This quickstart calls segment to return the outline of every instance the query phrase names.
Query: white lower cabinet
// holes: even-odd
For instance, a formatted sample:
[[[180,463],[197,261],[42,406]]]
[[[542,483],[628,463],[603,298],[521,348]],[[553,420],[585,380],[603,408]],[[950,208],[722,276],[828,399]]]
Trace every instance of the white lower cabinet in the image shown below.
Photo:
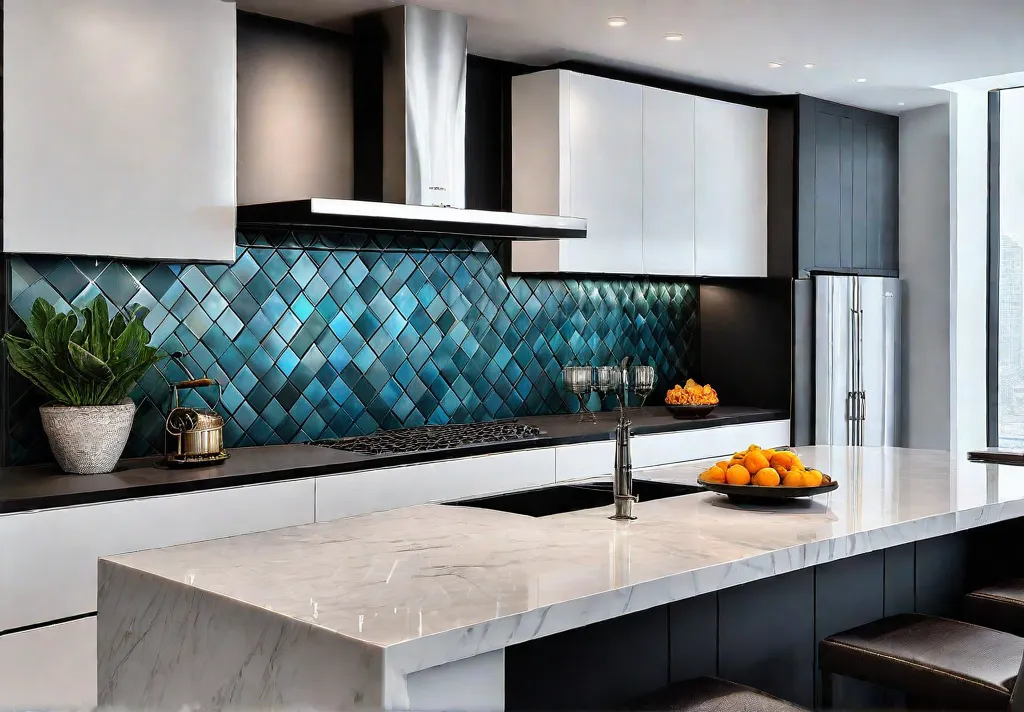
[[[556,477],[557,481],[573,480],[597,477],[604,475],[610,476],[614,467],[615,445],[615,440],[604,441],[565,445],[556,447]],[[634,436],[634,445],[637,440]]]
[[[702,429],[634,436],[631,445],[632,464],[634,468],[650,467],[719,456],[745,449],[751,443],[772,447],[788,445],[790,441],[790,420],[764,422],[714,427]],[[614,441],[601,441],[556,447],[556,477],[558,482],[611,475],[614,464]]]
[[[316,485],[316,522],[361,514],[432,502],[469,497],[549,484],[555,481],[555,448],[544,448],[376,470],[318,478]]]
[[[757,444],[765,448],[785,446],[790,443],[790,420],[764,422],[725,426],[635,437],[632,447],[632,463],[634,468],[654,466],[721,456],[745,449],[749,444]]]
[[[97,559],[103,556],[251,533],[313,522],[315,485],[313,479],[284,482],[21,513],[0,516],[0,568],[3,578],[0,606],[0,631],[96,611]]]
[[[96,617],[88,618],[0,636],[0,709],[93,709],[97,702],[97,682]]]

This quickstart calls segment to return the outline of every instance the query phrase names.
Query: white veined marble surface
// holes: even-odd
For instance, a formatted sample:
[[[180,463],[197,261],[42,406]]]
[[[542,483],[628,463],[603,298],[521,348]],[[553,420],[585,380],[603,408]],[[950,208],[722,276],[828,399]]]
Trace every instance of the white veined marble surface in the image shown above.
[[[888,448],[809,447],[796,449],[806,465],[829,473],[840,482],[839,490],[792,507],[736,506],[720,495],[706,493],[639,503],[633,508],[638,520],[626,523],[607,520],[612,507],[534,518],[473,508],[423,505],[292,528],[112,557],[109,561],[213,594],[226,603],[235,600],[384,651],[389,674],[406,674],[624,614],[808,566],[1024,515],[1024,468],[952,462],[948,453]],[[692,483],[707,463],[690,463],[635,472],[637,478]]]

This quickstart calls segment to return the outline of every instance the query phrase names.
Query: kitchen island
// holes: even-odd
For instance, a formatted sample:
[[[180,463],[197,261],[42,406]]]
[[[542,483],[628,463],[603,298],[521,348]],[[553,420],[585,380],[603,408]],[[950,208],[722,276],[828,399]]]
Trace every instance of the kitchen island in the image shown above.
[[[609,521],[610,506],[535,518],[475,508],[428,504],[269,532],[112,557],[100,561],[98,631],[99,704],[152,707],[304,705],[317,708],[492,709],[532,707],[526,688],[544,687],[542,664],[558,658],[559,639],[579,634],[623,637],[577,648],[582,662],[588,648],[646,652],[649,657],[634,676],[599,700],[576,697],[592,704],[621,702],[622,696],[705,670],[700,659],[714,658],[713,671],[728,677],[734,658],[807,628],[809,635],[791,650],[793,691],[772,690],[803,702],[814,702],[813,640],[857,618],[908,609],[931,611],[953,602],[963,581],[964,543],[950,536],[1024,515],[1024,472],[1013,467],[950,461],[948,453],[897,448],[797,448],[805,463],[829,473],[841,483],[836,492],[781,508],[737,506],[717,494],[703,493],[637,503],[634,523]],[[637,478],[692,484],[705,465],[690,463],[638,472]],[[814,598],[849,579],[859,586],[849,606],[838,598],[824,608]],[[779,600],[780,634],[758,605]],[[726,651],[738,624],[750,634],[735,655]],[[628,630],[603,628],[617,619],[632,621]],[[757,604],[729,599],[752,592]],[[728,622],[729,610],[750,620]],[[806,595],[811,624],[801,613]],[[786,605],[799,606],[786,621]],[[953,542],[936,550],[930,542]]]

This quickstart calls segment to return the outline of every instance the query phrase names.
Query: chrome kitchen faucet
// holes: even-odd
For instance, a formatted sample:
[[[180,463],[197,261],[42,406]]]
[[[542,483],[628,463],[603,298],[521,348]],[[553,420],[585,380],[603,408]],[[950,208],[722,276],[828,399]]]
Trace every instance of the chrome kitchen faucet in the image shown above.
[[[632,515],[632,504],[638,501],[638,497],[632,493],[632,472],[630,442],[631,434],[631,422],[626,415],[627,400],[629,389],[629,367],[633,360],[633,356],[625,356],[619,366],[619,382],[616,394],[619,402],[619,418],[616,430],[615,461],[613,475],[613,489],[615,513],[609,518],[615,520],[633,520],[637,518]]]

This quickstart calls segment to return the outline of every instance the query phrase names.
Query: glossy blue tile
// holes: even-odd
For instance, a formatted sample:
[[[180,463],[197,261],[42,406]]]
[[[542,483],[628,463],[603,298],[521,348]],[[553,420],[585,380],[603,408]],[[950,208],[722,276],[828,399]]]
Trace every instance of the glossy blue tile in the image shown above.
[[[9,259],[11,309],[23,318],[38,295],[65,309],[101,294],[118,307],[136,300],[152,310],[147,322],[162,349],[190,351],[189,366],[224,379],[227,445],[231,446],[370,432],[374,429],[562,411],[576,406],[558,387],[559,364],[615,361],[625,347],[656,367],[661,382],[681,381],[696,363],[696,287],[683,281],[613,280],[503,277],[495,246],[485,241],[408,236],[264,232],[238,233],[239,247],[234,265],[177,265],[85,259],[18,257]],[[47,456],[33,411],[41,397],[14,373],[10,381],[19,418],[13,418],[8,440],[13,460],[26,463]],[[146,374],[135,394],[143,400],[128,452],[140,455],[163,447],[159,419],[167,389],[158,375]]]

